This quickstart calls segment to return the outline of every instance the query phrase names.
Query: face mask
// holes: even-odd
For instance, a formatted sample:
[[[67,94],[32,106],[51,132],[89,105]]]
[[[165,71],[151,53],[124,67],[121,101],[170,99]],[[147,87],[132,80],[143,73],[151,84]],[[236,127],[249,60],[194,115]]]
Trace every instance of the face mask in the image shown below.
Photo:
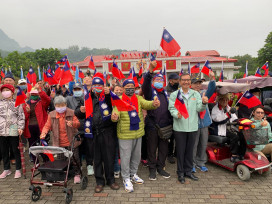
[[[73,91],[74,98],[75,97],[81,97],[83,94],[83,92],[81,91]]]
[[[139,90],[135,90],[135,94],[138,95],[139,94]]]
[[[4,98],[9,98],[12,94],[12,92],[10,91],[4,91],[3,90],[2,95]]]
[[[27,89],[27,85],[19,85],[19,86],[22,90],[26,90]]]
[[[176,89],[177,91],[179,84],[180,83],[175,83],[172,85],[173,89]]]
[[[39,96],[37,95],[32,95],[31,94],[30,99],[35,101],[39,99]]]
[[[92,90],[96,93],[101,93],[103,91],[103,87],[93,87]]]
[[[155,88],[159,89],[163,88],[163,83],[157,82],[155,82],[154,85]]]
[[[64,107],[57,107],[55,108],[58,113],[64,113],[65,112],[67,107],[66,106]]]
[[[135,92],[135,89],[133,88],[126,88],[125,90],[125,94],[128,96],[132,96]]]

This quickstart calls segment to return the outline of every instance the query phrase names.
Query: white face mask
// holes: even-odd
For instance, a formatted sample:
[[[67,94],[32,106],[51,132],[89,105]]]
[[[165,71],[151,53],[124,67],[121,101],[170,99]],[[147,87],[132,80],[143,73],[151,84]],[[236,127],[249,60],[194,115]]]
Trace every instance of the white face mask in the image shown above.
[[[9,98],[12,94],[12,92],[10,91],[4,91],[3,90],[2,95],[4,98]]]

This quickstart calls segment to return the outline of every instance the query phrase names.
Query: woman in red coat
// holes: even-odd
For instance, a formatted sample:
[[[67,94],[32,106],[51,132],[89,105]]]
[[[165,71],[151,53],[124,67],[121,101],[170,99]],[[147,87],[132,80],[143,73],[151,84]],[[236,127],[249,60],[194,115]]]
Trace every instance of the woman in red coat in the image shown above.
[[[24,106],[25,120],[25,130],[24,134],[25,138],[28,138],[29,146],[29,147],[34,146],[38,143],[40,142],[39,139],[40,134],[47,120],[48,115],[47,112],[51,100],[49,96],[43,91],[41,89],[37,83],[34,88],[30,91],[30,98]],[[32,158],[35,163],[35,161],[36,157],[32,154]]]

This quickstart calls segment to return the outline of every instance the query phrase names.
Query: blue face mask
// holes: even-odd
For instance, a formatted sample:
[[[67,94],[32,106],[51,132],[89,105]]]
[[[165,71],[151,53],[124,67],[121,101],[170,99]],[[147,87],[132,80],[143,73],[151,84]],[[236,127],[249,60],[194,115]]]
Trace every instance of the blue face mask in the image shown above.
[[[81,91],[73,91],[74,98],[75,97],[81,97],[83,94],[83,92]]]
[[[19,85],[19,86],[22,90],[26,90],[27,89],[27,85]]]
[[[155,88],[159,89],[163,88],[163,83],[157,82],[155,82],[154,85]]]

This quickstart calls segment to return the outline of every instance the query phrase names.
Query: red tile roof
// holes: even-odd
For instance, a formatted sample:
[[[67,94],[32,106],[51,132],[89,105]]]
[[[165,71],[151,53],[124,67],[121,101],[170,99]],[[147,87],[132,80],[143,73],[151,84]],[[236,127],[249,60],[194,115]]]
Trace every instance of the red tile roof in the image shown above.
[[[237,59],[233,59],[224,57],[220,57],[208,56],[203,55],[201,56],[182,56],[181,59],[181,63],[183,64],[187,64],[188,62],[193,63],[195,63],[200,62],[198,63],[203,63],[207,60],[210,60],[208,61],[213,63],[218,62],[237,62]]]
[[[104,61],[108,59],[106,58],[111,58],[112,56],[99,55],[97,56],[93,56],[93,59],[95,67],[102,67],[102,61]],[[83,67],[88,67],[91,56],[88,56],[82,61],[72,63],[72,65],[81,67],[85,68]]]
[[[218,57],[221,55],[215,50],[205,50],[201,51],[187,51],[185,54],[185,56],[202,56],[200,55],[211,56]]]

